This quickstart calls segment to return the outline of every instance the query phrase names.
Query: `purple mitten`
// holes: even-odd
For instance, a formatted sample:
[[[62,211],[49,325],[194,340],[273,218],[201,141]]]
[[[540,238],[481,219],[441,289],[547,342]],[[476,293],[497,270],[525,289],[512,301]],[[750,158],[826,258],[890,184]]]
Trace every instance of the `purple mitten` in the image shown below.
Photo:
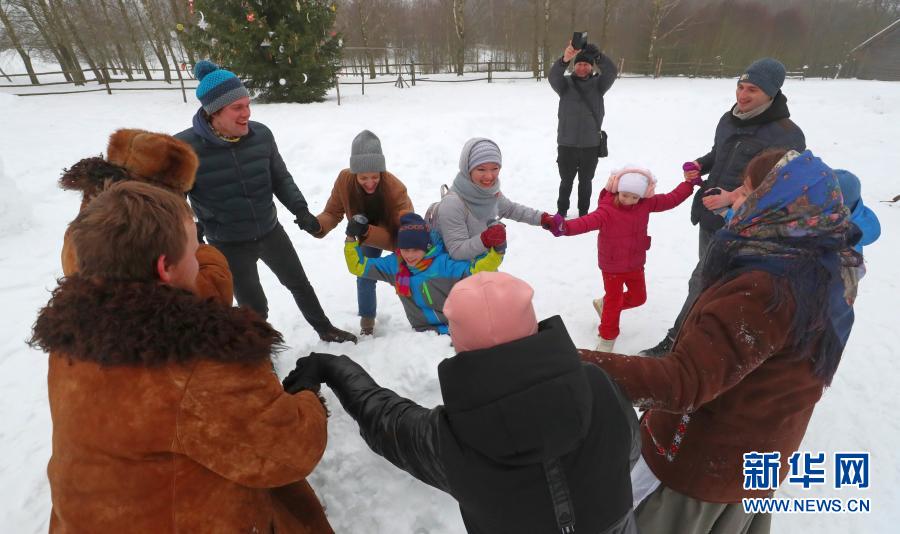
[[[565,218],[559,213],[556,214],[551,217],[551,225],[549,229],[552,234],[556,237],[561,236],[565,234]]]
[[[682,165],[684,173],[694,171],[700,172],[701,167],[692,161],[690,162],[686,162]],[[692,186],[700,186],[702,183],[702,179],[698,174],[698,176],[688,181]]]

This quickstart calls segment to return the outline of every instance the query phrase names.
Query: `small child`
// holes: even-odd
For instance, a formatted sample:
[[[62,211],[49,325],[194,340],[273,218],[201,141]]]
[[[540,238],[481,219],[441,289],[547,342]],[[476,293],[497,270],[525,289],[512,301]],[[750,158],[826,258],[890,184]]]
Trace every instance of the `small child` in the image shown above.
[[[859,178],[849,171],[842,169],[835,169],[834,172],[838,180],[843,196],[843,203],[851,212],[850,220],[862,231],[862,238],[853,248],[862,255],[863,246],[871,244],[880,237],[881,230],[880,223],[876,215],[867,207],[863,203],[861,197],[861,184]]]
[[[445,250],[437,233],[429,231],[422,217],[414,213],[408,213],[401,216],[397,237],[398,252],[379,258],[364,257],[354,236],[348,235],[344,250],[347,267],[352,274],[367,279],[384,281],[394,285],[403,305],[409,322],[416,331],[436,331],[441,334],[448,334],[447,319],[443,313],[443,306],[451,289],[456,282],[472,274],[483,271],[496,271],[503,259],[503,255],[492,248],[486,253],[470,261],[453,260]]]
[[[649,170],[636,167],[627,167],[612,173],[605,189],[601,192],[596,210],[584,216],[567,221],[560,216],[555,216],[548,229],[556,236],[564,235],[571,236],[594,230],[600,230],[598,237],[598,263],[602,272],[605,296],[593,302],[601,318],[597,351],[611,352],[619,333],[619,319],[622,311],[642,305],[646,300],[644,266],[651,239],[647,234],[649,213],[665,211],[676,207],[689,197],[698,179],[686,179],[668,194],[654,195],[656,180]]]

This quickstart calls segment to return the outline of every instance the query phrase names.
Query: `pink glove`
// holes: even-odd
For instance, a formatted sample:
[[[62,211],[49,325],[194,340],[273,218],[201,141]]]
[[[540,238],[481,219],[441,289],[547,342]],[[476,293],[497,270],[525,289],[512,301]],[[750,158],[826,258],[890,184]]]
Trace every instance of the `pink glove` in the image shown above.
[[[702,179],[699,174],[701,170],[699,165],[692,161],[693,162],[685,162],[682,167],[686,177],[688,172],[697,172],[698,174],[693,178],[687,179],[685,180],[693,186],[698,186],[702,184]]]
[[[556,238],[565,234],[565,218],[561,214],[557,213],[551,217],[550,226],[548,229]]]

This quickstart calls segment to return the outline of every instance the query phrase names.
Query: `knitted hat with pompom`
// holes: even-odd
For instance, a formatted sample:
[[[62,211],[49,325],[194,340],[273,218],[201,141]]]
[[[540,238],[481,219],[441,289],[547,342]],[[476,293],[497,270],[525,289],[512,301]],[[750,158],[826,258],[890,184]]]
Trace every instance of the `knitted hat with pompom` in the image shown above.
[[[249,92],[237,76],[232,72],[221,68],[213,62],[206,60],[201,60],[195,64],[194,75],[200,83],[196,89],[196,95],[207,114],[211,115],[222,108],[243,97],[249,97]]]

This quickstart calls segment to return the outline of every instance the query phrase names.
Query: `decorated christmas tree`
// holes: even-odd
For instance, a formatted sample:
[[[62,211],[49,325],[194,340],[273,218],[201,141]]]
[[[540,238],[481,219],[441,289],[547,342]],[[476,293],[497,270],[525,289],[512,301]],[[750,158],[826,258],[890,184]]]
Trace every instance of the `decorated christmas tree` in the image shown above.
[[[321,101],[329,88],[334,84],[340,50],[340,38],[333,29],[336,7],[331,1],[314,0],[195,0],[190,3],[192,22],[187,29],[188,39],[201,58],[207,58],[236,73],[256,97],[264,101],[279,102],[304,102]]]

